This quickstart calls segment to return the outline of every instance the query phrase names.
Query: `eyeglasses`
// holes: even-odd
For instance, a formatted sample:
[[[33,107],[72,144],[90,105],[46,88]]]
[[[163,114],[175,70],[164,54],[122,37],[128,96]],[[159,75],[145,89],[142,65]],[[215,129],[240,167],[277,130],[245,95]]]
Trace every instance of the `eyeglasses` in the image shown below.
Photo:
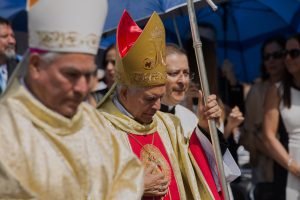
[[[115,60],[105,60],[104,62],[104,66],[106,66],[110,63],[115,66],[116,62]]]
[[[300,53],[300,49],[293,49],[289,50],[285,50],[284,53],[285,58],[288,54],[292,59],[298,58],[296,57],[299,57]]]
[[[267,53],[264,55],[263,56],[264,61],[267,61],[272,58],[275,59],[279,59],[283,57],[284,56],[283,51],[274,51],[276,52],[268,53]]]
[[[188,79],[193,80],[194,78],[194,73],[188,72],[182,72],[182,73],[179,71],[175,71],[173,72],[167,72],[168,77],[172,78],[176,78],[176,79],[180,77],[181,77],[181,75],[185,78],[190,78]]]

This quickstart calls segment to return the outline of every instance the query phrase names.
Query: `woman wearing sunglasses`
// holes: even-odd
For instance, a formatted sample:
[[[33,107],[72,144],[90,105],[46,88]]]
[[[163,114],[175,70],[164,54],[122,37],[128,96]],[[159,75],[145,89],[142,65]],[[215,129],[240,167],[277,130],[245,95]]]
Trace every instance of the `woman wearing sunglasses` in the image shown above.
[[[274,191],[270,190],[273,188],[272,182],[278,177],[286,179],[286,172],[283,171],[284,175],[277,176],[276,169],[273,170],[273,160],[269,155],[267,150],[263,144],[263,135],[262,131],[263,117],[262,113],[264,109],[264,105],[263,105],[267,90],[269,86],[281,80],[283,72],[285,67],[283,54],[285,45],[285,39],[280,36],[278,36],[267,39],[262,45],[261,50],[261,77],[261,81],[254,84],[248,94],[245,103],[245,119],[242,134],[239,142],[250,152],[250,161],[252,168],[252,183],[255,189],[254,192],[256,199],[266,199],[261,196],[269,195]],[[281,200],[285,198],[284,190],[285,191],[286,184],[284,180],[276,181],[279,184],[276,190],[282,197],[277,196],[276,200]]]
[[[286,190],[286,200],[295,200],[300,199],[300,33],[289,38],[286,43],[285,48],[286,49],[284,53],[286,67],[284,71],[282,81],[275,84],[269,88],[266,98],[265,103],[264,124],[263,129],[264,127],[265,143],[271,156],[281,165],[288,170],[288,176]],[[280,114],[281,116],[289,137],[288,148],[287,152],[276,136]]]

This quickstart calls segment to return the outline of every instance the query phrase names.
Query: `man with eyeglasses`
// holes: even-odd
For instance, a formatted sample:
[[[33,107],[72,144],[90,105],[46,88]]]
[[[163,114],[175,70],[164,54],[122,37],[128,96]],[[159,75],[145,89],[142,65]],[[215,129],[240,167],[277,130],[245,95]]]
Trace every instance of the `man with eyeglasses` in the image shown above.
[[[166,47],[166,58],[167,74],[166,91],[162,99],[161,111],[171,113],[176,115],[180,120],[183,127],[185,137],[188,137],[193,130],[196,126],[198,122],[206,127],[207,121],[204,116],[198,117],[184,106],[179,104],[184,101],[191,82],[193,76],[190,72],[188,60],[185,50],[181,48],[174,44],[168,44]],[[216,96],[211,94],[208,98],[214,99]]]
[[[178,104],[184,100],[190,85],[190,81],[192,80],[193,76],[190,71],[188,63],[188,59],[185,51],[173,44],[168,44],[166,47],[166,57],[167,73],[166,92],[162,99],[161,111],[165,112],[169,112],[173,114],[184,112],[186,108]],[[187,126],[183,123],[182,123],[184,130],[187,128],[193,129],[195,127]],[[185,120],[190,121],[189,118]],[[185,137],[187,135],[185,130]],[[196,122],[198,121],[196,118]]]
[[[207,119],[204,111],[200,110],[203,107],[198,107],[198,116],[188,109],[180,104],[186,97],[187,91],[189,87],[190,82],[194,75],[190,73],[187,56],[185,51],[181,48],[174,44],[168,44],[166,47],[166,57],[167,73],[166,92],[162,99],[161,111],[164,112],[171,113],[178,117],[182,126],[185,138],[189,138],[196,128],[197,138],[202,144],[206,153],[206,155],[209,159],[211,168],[215,168],[216,164],[214,158],[210,157],[213,155],[213,150],[210,141],[210,136],[208,132],[208,128]],[[228,176],[233,175],[228,181],[230,182],[240,175],[240,172],[229,151],[227,151],[227,145],[221,132],[219,132],[219,137],[222,153],[224,154],[225,160],[224,165],[226,165],[226,169],[232,169],[233,171],[226,171],[227,178]],[[202,92],[197,99],[201,100],[197,103],[202,105]],[[211,95],[207,98],[212,99],[216,98],[215,95]],[[216,184],[218,175],[214,174]]]

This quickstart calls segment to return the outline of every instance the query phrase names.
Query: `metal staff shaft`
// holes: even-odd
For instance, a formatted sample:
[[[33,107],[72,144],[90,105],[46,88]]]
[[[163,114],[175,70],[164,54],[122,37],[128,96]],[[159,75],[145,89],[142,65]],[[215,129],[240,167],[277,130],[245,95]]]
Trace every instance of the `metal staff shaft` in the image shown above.
[[[195,13],[194,5],[193,0],[187,0],[188,11],[189,15],[190,22],[193,41],[194,50],[195,50],[197,64],[200,81],[204,95],[204,99],[205,105],[207,102],[207,96],[210,94],[209,89],[206,73],[202,49],[202,43],[200,39]],[[218,170],[220,176],[222,189],[225,200],[229,200],[229,196],[223,165],[223,161],[219,143],[217,132],[216,125],[214,120],[209,120],[209,128],[211,136],[214,152],[216,158]]]

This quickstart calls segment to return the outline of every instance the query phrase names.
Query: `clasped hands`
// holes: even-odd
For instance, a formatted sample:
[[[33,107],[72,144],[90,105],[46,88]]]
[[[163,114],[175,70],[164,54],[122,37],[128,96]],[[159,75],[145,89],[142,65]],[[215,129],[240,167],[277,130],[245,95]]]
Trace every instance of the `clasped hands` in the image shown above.
[[[145,166],[144,186],[144,196],[164,196],[168,191],[170,182],[169,178],[168,178],[160,171],[155,163],[151,163],[150,165]]]

